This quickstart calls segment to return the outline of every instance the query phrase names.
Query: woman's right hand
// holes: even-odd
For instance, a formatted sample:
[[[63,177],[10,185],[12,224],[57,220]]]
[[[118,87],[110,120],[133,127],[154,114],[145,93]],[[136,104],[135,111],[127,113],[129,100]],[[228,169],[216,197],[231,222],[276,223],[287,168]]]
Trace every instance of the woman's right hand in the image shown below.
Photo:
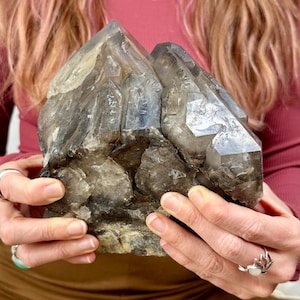
[[[39,178],[29,179],[37,176],[42,166],[42,155],[36,155],[28,158],[9,162],[1,165],[0,170],[9,169],[15,169],[20,171],[20,173],[12,172],[7,172],[1,177],[0,184],[0,189],[2,196],[0,199],[0,237],[3,243],[7,245],[19,245],[17,252],[18,256],[26,266],[31,268],[44,264],[60,260],[65,260],[77,264],[92,263],[95,259],[95,255],[94,251],[98,248],[99,242],[94,236],[87,234],[87,225],[84,221],[73,218],[64,218],[60,217],[46,218],[42,218],[43,206],[56,201],[62,198],[65,192],[63,184],[59,180],[51,178]]]

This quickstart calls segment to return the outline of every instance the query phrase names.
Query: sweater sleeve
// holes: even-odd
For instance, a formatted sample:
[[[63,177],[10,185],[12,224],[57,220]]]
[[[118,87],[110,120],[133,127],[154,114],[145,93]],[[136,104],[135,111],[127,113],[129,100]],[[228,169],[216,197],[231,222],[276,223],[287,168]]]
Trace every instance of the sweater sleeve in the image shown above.
[[[24,158],[40,153],[38,146],[33,147],[27,151],[23,151],[16,153],[6,154],[8,134],[9,125],[12,112],[14,105],[13,101],[9,98],[5,97],[1,97],[0,100],[0,167],[3,163]],[[35,133],[36,131],[34,127],[33,130],[29,131],[24,134],[28,136],[30,134],[35,137]],[[26,123],[22,122],[24,123],[23,128],[28,129],[29,126],[25,127]],[[31,144],[37,145],[37,142]],[[28,140],[32,143],[31,139]]]
[[[0,46],[0,92],[1,90],[0,97],[0,165],[6,162],[23,158],[39,153],[39,149],[37,145],[36,139],[34,139],[34,144],[31,139],[26,138],[30,133],[33,136],[35,136],[36,128],[36,124],[29,129],[30,120],[29,118],[33,119],[33,122],[36,122],[36,118],[32,117],[31,115],[27,114],[23,118],[21,127],[28,131],[25,132],[25,140],[29,140],[33,147],[27,151],[27,147],[24,151],[21,147],[20,153],[15,153],[6,155],[7,142],[8,138],[8,132],[13,109],[14,106],[13,96],[9,87],[5,90],[3,87],[7,74],[7,65],[6,52],[4,48]]]
[[[300,142],[300,128],[299,124],[300,112],[300,105],[299,101],[295,101],[293,104],[285,105],[280,102],[274,107],[266,117],[266,127],[264,131],[258,134],[258,135],[262,141],[263,154],[264,180],[281,199],[286,202],[298,217],[300,216]]]

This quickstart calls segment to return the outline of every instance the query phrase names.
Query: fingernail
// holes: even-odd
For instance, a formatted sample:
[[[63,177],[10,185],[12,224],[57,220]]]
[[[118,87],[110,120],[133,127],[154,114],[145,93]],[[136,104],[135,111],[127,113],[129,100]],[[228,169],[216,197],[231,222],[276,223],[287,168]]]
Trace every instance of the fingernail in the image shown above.
[[[81,250],[91,250],[95,249],[96,246],[93,239],[91,238],[88,238],[78,241],[78,245]]]
[[[77,220],[70,223],[67,228],[68,233],[73,236],[81,236],[86,233],[87,229],[87,225],[84,221],[80,220]]]
[[[64,192],[62,188],[61,184],[60,184],[56,182],[55,183],[51,183],[45,187],[44,192],[44,194],[49,200],[50,201],[58,200],[62,198],[64,194]]]
[[[152,230],[158,233],[163,233],[165,230],[165,223],[155,214],[150,214],[147,219],[147,223]]]
[[[180,200],[175,196],[169,193],[165,193],[161,198],[161,203],[162,207],[171,212],[173,212],[175,213],[179,211],[180,207]]]
[[[193,201],[198,205],[202,204],[203,200],[202,189],[203,188],[199,186],[195,186],[191,188],[188,193],[188,197],[191,198],[192,198]]]

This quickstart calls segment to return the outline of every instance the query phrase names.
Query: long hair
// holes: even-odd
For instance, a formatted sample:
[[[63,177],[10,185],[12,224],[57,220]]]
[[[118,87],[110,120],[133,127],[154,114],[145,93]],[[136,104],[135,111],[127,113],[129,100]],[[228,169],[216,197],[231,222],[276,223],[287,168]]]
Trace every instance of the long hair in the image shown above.
[[[288,100],[291,85],[295,86],[299,92],[300,79],[299,74],[300,53],[299,38],[299,1],[290,0],[179,0],[185,31],[200,58],[205,57],[210,72],[217,78],[246,112],[254,127],[261,127],[265,115],[274,105],[279,95]]]
[[[1,19],[0,32],[0,40],[7,51],[8,66],[10,71],[6,83],[6,87],[12,84],[14,97],[17,104],[21,95],[27,95],[31,101],[32,106],[40,107],[46,99],[46,95],[50,81],[54,76],[58,70],[75,51],[79,48],[99,30],[105,25],[105,12],[103,1],[85,0],[25,0],[0,0],[0,15]]]
[[[200,62],[207,62],[206,67],[222,84],[247,113],[250,119],[260,125],[265,115],[273,106],[279,95],[283,95],[287,100],[291,84],[299,84],[299,69],[300,53],[298,24],[299,20],[298,0],[178,0],[178,4],[181,14],[181,20],[187,36],[196,50]],[[0,26],[0,39],[7,51],[10,72],[8,77],[7,84],[12,84],[16,102],[22,93],[28,95],[35,106],[40,107],[45,100],[49,83],[56,73],[66,60],[96,32],[102,28],[106,22],[104,0],[44,0],[0,0],[0,15],[2,22]]]

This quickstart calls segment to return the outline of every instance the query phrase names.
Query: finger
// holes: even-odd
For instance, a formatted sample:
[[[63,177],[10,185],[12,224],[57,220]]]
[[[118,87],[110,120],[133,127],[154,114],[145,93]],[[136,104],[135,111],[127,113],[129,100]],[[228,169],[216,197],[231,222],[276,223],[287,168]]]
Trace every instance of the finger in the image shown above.
[[[90,252],[92,253],[89,253],[81,255],[67,259],[64,260],[66,261],[73,264],[87,264],[92,263],[96,260],[96,256],[95,252]]]
[[[33,171],[37,170],[36,171],[41,169],[43,162],[43,157],[41,154],[37,154],[26,158],[8,162],[1,165],[1,169],[7,169],[11,168],[19,170],[25,175],[28,176],[30,172],[31,173],[37,173]]]
[[[147,224],[151,230],[162,237],[161,245],[168,255],[172,257],[177,262],[204,279],[208,281],[230,293],[238,295],[242,298],[248,298],[252,297],[256,294],[263,296],[270,295],[276,284],[269,284],[266,280],[262,286],[260,283],[260,279],[252,277],[247,273],[243,273],[238,270],[238,266],[227,260],[214,251],[203,241],[184,229],[179,225],[169,219],[165,216],[155,213],[149,215],[146,220]]]
[[[213,224],[220,228],[240,237],[245,240],[254,243],[259,244],[276,249],[291,249],[296,247],[300,242],[300,236],[299,227],[297,224],[298,220],[294,217],[289,215],[285,216],[271,216],[260,213],[248,208],[237,205],[233,203],[229,203],[216,194],[201,186],[196,186],[191,189],[188,195],[190,200],[197,208],[203,217]],[[276,234],[268,234],[276,232]]]
[[[255,257],[253,256],[262,251],[261,247],[255,244],[246,242],[240,237],[217,226],[206,219],[189,199],[178,193],[166,193],[161,200],[162,207],[193,230],[196,233],[213,249],[223,257],[228,260],[236,264],[240,264],[245,265],[249,264],[248,258]],[[160,219],[166,223],[165,219]],[[160,235],[163,239],[166,237]],[[168,234],[172,234],[170,231]],[[184,237],[180,237],[181,240]]]
[[[266,214],[275,216],[286,215],[293,215],[293,213],[289,207],[282,201],[277,196],[270,188],[265,182],[263,185],[263,199],[261,199],[255,207],[254,209],[261,212]]]
[[[203,245],[202,249],[197,248],[201,253],[202,259],[199,261],[195,260],[191,255],[186,255],[186,253],[175,247],[171,244],[164,240],[161,240],[161,245],[168,255],[178,263],[194,273],[204,280],[208,281],[214,285],[229,293],[237,296],[242,299],[253,298],[253,293],[257,294],[254,290],[249,292],[248,289],[243,288],[246,280],[248,286],[250,285],[249,278],[246,278],[245,275],[239,276],[239,283],[237,286],[234,281],[236,270],[232,270],[229,264],[225,263],[222,264],[223,266],[218,265],[219,257],[216,253],[204,245]],[[222,273],[217,271],[222,270]],[[230,280],[226,279],[230,277]]]
[[[84,236],[88,229],[87,225],[84,221],[72,218],[26,218],[22,216],[17,216],[13,218],[6,218],[1,215],[0,235],[3,242],[8,245],[31,243],[35,243],[43,241],[64,240],[76,239]]]
[[[10,201],[20,203],[32,205],[45,205],[53,202],[63,197],[65,190],[63,184],[59,180],[51,178],[42,178],[30,179],[21,174],[10,172],[12,173],[7,173],[1,178],[0,183],[0,191],[4,198]]]
[[[99,244],[97,239],[93,236],[89,235],[84,235],[81,239],[62,241],[45,242],[33,244],[26,244],[18,246],[17,255],[26,266],[31,268],[48,263],[57,261],[62,260],[66,260],[73,263],[89,263],[93,262],[95,258],[95,254],[93,252],[97,249]]]
[[[213,257],[215,259],[207,260],[208,251],[208,247],[203,240],[189,232],[188,232],[182,227],[169,219],[165,216],[158,213],[151,213],[146,219],[146,223],[151,230],[162,238],[161,246],[163,247],[168,254],[172,254],[173,249],[178,249],[180,253],[184,249],[188,249],[187,253],[190,255],[184,256],[180,259],[180,263],[187,268],[191,269],[192,267],[190,264],[194,261],[200,265],[205,263],[206,269],[198,270],[198,274],[200,277],[208,279],[208,275],[200,272],[209,273],[213,275],[222,272],[223,266],[222,264],[223,262],[217,254]],[[212,255],[215,253],[210,251],[208,255]],[[211,262],[211,265],[207,265],[206,263]],[[175,251],[172,256],[173,258]]]
[[[254,258],[258,258],[262,255],[264,255],[264,246],[267,246],[267,243],[260,245],[256,241],[252,242],[248,242],[236,235],[223,229],[208,221],[187,198],[180,194],[174,193],[167,193],[161,200],[162,205],[164,208],[171,207],[173,212],[176,211],[173,215],[189,226],[195,232],[217,253],[222,257],[236,265],[240,265],[247,266],[253,264]],[[276,261],[280,266],[282,261],[283,267],[271,270],[272,276],[277,278],[278,282],[289,280],[295,270],[296,260],[292,253],[296,247],[292,247],[290,251],[280,251],[279,248],[267,247],[269,252],[272,253],[272,259]],[[161,223],[162,221],[167,222],[168,218],[162,218],[159,227],[160,231],[164,232],[165,236],[159,234],[162,238],[167,239],[172,236],[171,230],[165,232],[166,225]],[[176,232],[174,238],[183,241],[184,237]],[[187,240],[182,243],[183,247],[187,247]],[[274,234],[268,238],[272,241]],[[289,256],[288,263],[284,260]],[[235,205],[234,206],[239,208],[239,206]]]
[[[224,262],[222,272],[213,272],[219,269],[217,265],[217,254],[212,252],[209,248],[200,250],[204,258],[200,262],[196,262],[193,258],[189,257],[185,253],[170,245],[166,241],[162,240],[161,244],[170,257],[203,279],[210,282],[214,285],[227,292],[236,296],[240,299],[249,299],[257,296],[264,298],[269,296],[273,292],[277,285],[274,281],[264,280],[261,278],[254,278],[246,273],[242,273],[236,269],[236,266],[228,262]]]

